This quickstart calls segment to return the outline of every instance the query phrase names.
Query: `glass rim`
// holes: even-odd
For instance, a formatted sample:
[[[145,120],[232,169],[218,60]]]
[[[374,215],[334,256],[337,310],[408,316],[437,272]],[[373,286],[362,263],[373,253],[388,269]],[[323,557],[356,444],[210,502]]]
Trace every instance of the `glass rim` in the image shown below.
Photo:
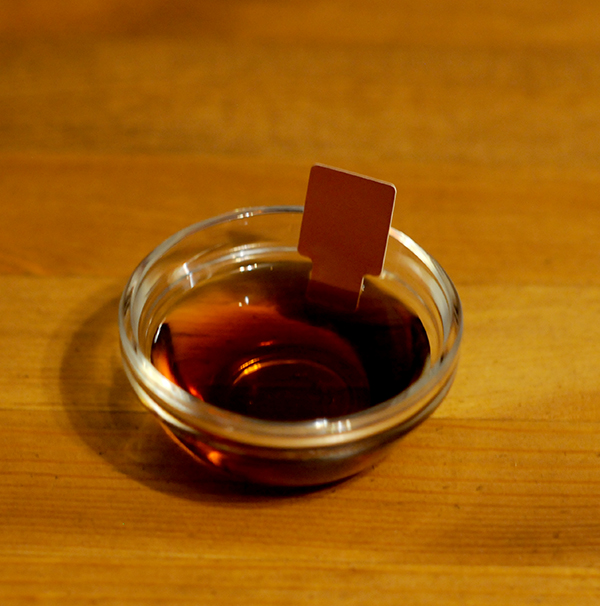
[[[150,268],[166,254],[188,237],[218,225],[262,215],[283,214],[303,214],[303,206],[271,206],[244,207],[191,225],[175,233],[160,244],[141,261],[131,275],[123,291],[119,305],[118,320],[121,348],[125,370],[131,382],[144,392],[160,399],[161,404],[143,399],[145,404],[169,425],[194,433],[211,434],[230,441],[271,448],[315,448],[354,443],[393,430],[400,432],[405,431],[435,409],[448,389],[455,373],[463,328],[462,307],[458,293],[452,281],[438,262],[407,235],[392,227],[389,236],[412,253],[435,278],[453,312],[455,328],[453,342],[442,358],[433,362],[410,387],[390,399],[348,416],[336,418],[321,418],[298,421],[274,421],[259,419],[228,411],[200,399],[173,383],[158,370],[141,350],[141,345],[137,338],[138,330],[129,311],[133,301],[140,296],[140,285]],[[444,329],[443,343],[449,338]]]

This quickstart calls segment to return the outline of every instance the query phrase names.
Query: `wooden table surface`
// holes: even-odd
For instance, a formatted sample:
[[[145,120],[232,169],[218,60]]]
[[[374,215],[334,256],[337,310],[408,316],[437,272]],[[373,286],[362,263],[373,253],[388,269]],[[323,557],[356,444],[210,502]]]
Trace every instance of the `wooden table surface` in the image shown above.
[[[0,604],[314,605],[600,605],[600,4],[594,0],[559,1],[359,0],[113,0],[109,3],[25,0],[0,3]],[[396,183],[398,194],[394,223],[438,259],[456,283],[464,304],[465,330],[459,375],[447,399],[429,420],[403,440],[381,465],[344,483],[305,494],[282,494],[218,481],[179,452],[135,398],[121,369],[116,324],[117,301],[126,279],[143,256],[173,232],[192,223],[241,206],[303,203],[309,168],[318,161]]]

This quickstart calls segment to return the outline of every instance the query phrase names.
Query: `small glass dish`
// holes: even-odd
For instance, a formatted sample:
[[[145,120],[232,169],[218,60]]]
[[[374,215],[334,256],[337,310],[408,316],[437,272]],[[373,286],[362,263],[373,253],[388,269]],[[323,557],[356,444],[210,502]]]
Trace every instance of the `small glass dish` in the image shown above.
[[[422,421],[437,408],[449,390],[456,372],[462,329],[462,313],[459,297],[453,284],[441,266],[407,236],[395,229],[390,230],[384,269],[380,277],[368,278],[401,302],[419,318],[426,332],[430,352],[422,372],[410,386],[387,400],[347,416],[291,421],[264,420],[229,411],[200,399],[168,379],[152,364],[151,353],[157,332],[168,311],[193,289],[202,287],[224,271],[241,272],[258,264],[305,260],[296,252],[303,213],[302,207],[279,206],[243,209],[193,225],[172,236],[146,257],[135,270],[124,289],[119,308],[119,325],[122,357],[126,373],[141,402],[157,416],[169,435],[196,459],[232,479],[278,486],[316,486],[347,478],[379,462],[392,444]]]

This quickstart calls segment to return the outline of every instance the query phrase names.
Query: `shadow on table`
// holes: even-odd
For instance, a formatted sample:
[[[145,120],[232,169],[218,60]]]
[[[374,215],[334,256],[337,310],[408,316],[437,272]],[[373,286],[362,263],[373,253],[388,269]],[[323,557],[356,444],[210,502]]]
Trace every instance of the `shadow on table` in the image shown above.
[[[142,406],[129,383],[121,365],[117,321],[119,296],[113,288],[97,294],[81,308],[68,315],[71,322],[65,330],[72,333],[61,362],[60,385],[63,402],[73,425],[79,435],[95,453],[127,476],[156,490],[195,500],[220,500],[225,504],[270,502],[274,499],[297,497],[316,491],[304,489],[279,489],[232,482],[218,477],[181,450],[165,433],[154,416]]]

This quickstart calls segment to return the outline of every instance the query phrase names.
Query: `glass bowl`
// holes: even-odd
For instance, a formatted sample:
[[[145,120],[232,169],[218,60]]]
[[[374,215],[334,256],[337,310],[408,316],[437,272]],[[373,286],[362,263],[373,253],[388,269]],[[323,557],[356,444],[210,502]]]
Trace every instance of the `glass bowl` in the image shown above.
[[[449,390],[456,372],[462,329],[461,305],[456,289],[442,267],[406,235],[392,228],[389,234],[384,270],[380,276],[368,278],[380,289],[398,300],[420,319],[429,343],[429,355],[419,376],[405,389],[382,402],[348,415],[287,421],[260,419],[224,409],[193,395],[170,380],[154,366],[151,356],[157,332],[169,311],[194,289],[201,288],[225,273],[233,274],[273,263],[308,262],[296,251],[303,213],[302,207],[280,206],[243,209],[193,225],[172,236],[146,257],[135,270],[124,289],[119,308],[119,327],[122,357],[126,373],[141,402],[156,415],[168,434],[191,455],[217,472],[236,480],[279,486],[315,486],[347,478],[379,462],[393,443],[421,422],[436,409]]]

